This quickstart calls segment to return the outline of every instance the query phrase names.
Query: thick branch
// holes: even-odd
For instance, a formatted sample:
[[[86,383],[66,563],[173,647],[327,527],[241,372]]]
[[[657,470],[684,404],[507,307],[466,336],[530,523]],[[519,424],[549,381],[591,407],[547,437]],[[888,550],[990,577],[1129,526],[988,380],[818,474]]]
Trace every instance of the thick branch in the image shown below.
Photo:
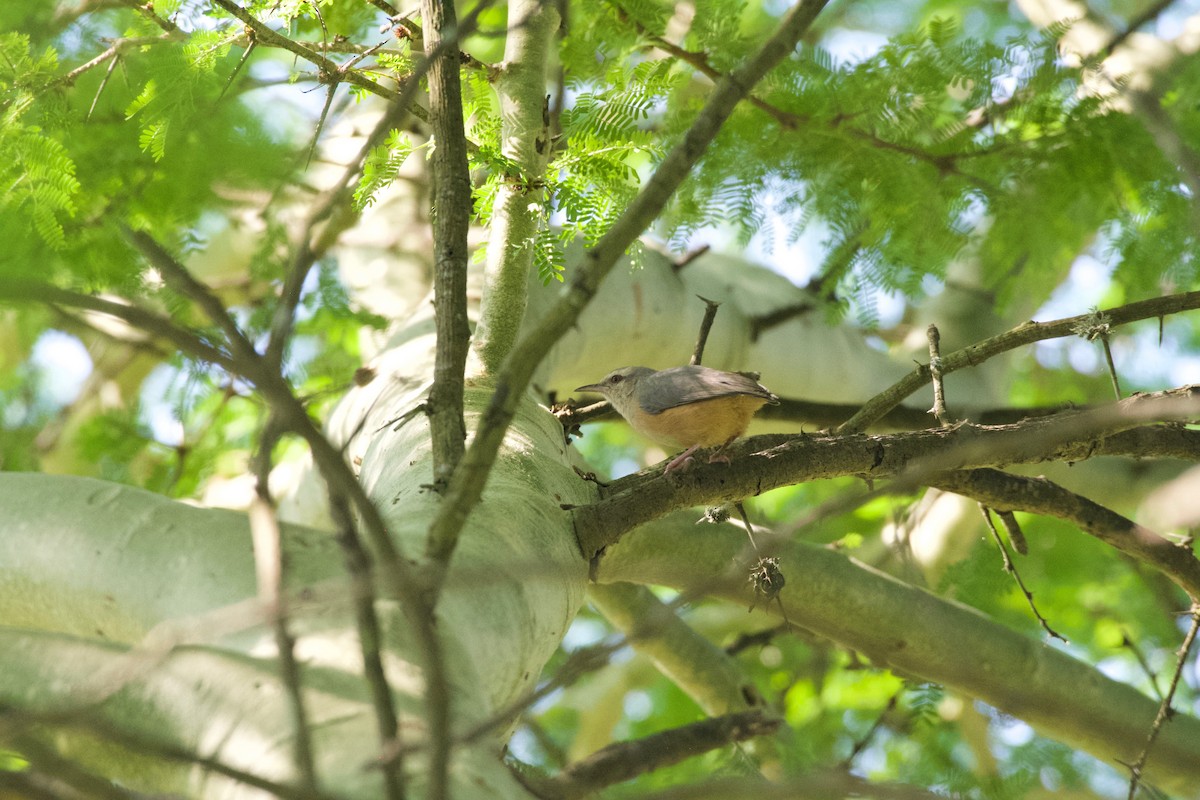
[[[426,55],[429,60],[430,115],[436,144],[432,157],[435,315],[437,338],[434,378],[427,405],[430,424],[435,487],[444,487],[464,453],[466,432],[463,414],[464,371],[470,336],[466,305],[468,248],[467,239],[472,202],[463,124],[462,96],[457,51],[439,47],[443,41],[456,39],[456,20],[453,0],[422,0]],[[431,553],[436,558],[448,558],[449,552],[434,551],[430,539]]]
[[[979,365],[991,357],[1037,341],[1072,335],[1079,326],[1087,323],[1094,315],[1090,313],[1045,323],[1027,322],[1011,330],[953,352],[942,358],[942,373],[947,374],[966,367]],[[860,411],[838,429],[839,434],[857,433],[866,429],[909,396],[929,382],[932,377],[928,365],[920,365],[895,384],[866,403]],[[1200,308],[1200,292],[1188,292],[1127,304],[1104,312],[1114,325]]]
[[[550,148],[547,110],[546,79],[551,39],[560,19],[555,4],[541,0],[510,0],[508,7],[509,30],[505,50],[505,60],[494,83],[500,104],[501,124],[501,152],[520,171],[508,175],[498,191],[489,228],[484,294],[475,347],[487,372],[496,373],[517,340],[527,301],[527,280],[539,224],[545,218],[543,181]]]
[[[650,225],[705,152],[739,101],[769,70],[789,55],[827,0],[803,0],[788,12],[777,31],[747,63],[716,85],[706,105],[679,144],[673,148],[627,210],[595,246],[588,250],[564,296],[514,348],[497,378],[494,393],[474,439],[453,479],[431,528],[431,542],[438,542],[438,552],[451,552],[470,511],[479,503],[488,475],[508,427],[535,369],[552,346],[569,330],[615,263],[646,227]]]
[[[948,470],[1059,460],[1081,461],[1101,452],[1096,439],[1132,429],[1148,421],[1186,419],[1200,414],[1200,387],[1188,387],[1154,394],[1135,396],[1105,407],[994,427],[962,425],[954,428],[875,436],[757,436],[734,445],[729,452],[735,464],[698,464],[685,474],[665,476],[653,469],[613,482],[602,501],[573,510],[576,531],[585,556],[590,557],[633,528],[676,509],[701,505],[716,505],[754,496],[781,486],[834,477],[855,476],[871,479],[899,476],[905,487],[920,485],[934,474]]]

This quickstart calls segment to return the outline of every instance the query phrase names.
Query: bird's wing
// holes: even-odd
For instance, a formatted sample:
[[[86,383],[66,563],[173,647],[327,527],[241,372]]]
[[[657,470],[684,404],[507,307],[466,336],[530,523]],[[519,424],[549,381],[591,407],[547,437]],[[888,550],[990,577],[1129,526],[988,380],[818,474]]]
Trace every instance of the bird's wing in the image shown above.
[[[661,372],[654,376],[655,386],[649,391],[642,391],[639,398],[644,412],[655,414],[678,406],[731,395],[749,395],[763,398],[766,402],[778,402],[777,398],[754,380],[741,374],[699,367],[678,367]]]

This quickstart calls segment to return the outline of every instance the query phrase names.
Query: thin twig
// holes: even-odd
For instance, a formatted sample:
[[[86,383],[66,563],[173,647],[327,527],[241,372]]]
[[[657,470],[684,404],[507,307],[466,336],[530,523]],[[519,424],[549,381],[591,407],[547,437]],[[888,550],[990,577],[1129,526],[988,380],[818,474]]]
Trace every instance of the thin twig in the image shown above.
[[[279,370],[293,325],[295,313],[300,301],[303,288],[313,265],[335,241],[335,236],[329,231],[324,232],[318,241],[315,232],[320,224],[331,218],[336,210],[344,205],[349,188],[361,171],[371,151],[382,143],[391,130],[400,126],[420,88],[420,79],[428,63],[423,59],[414,68],[411,76],[395,101],[389,103],[386,110],[355,156],[343,171],[341,178],[318,197],[307,214],[300,238],[286,275],[272,322],[265,357],[273,369]]]
[[[386,0],[366,0],[366,2],[387,14],[389,18],[398,16],[400,12]]]
[[[315,151],[330,110],[338,85],[338,80],[334,75],[327,78],[328,86],[323,106],[315,126],[313,135],[308,148],[305,163],[305,170],[311,165],[312,157]]]
[[[1156,697],[1161,701],[1164,697],[1158,681],[1158,676],[1150,665],[1144,654],[1133,639],[1129,635],[1127,631],[1122,631],[1122,646],[1130,651],[1142,670],[1151,687]]]
[[[697,248],[693,249],[678,260],[673,262],[671,266],[672,270],[677,273],[683,270],[698,258],[708,253],[711,249],[711,245],[706,243]]]
[[[509,723],[540,700],[554,692],[573,684],[582,677],[607,665],[612,655],[630,643],[630,636],[623,634],[609,641],[573,651],[551,678],[459,736],[456,743],[463,745],[473,743],[489,733]],[[701,596],[701,592],[686,591],[681,593],[664,606],[672,611],[685,606]],[[656,628],[652,625],[639,627],[638,636],[654,635]],[[663,622],[670,620],[666,617],[662,617]]]
[[[1123,397],[1117,372],[1112,354],[1109,337],[1103,335],[1100,339],[1105,356],[1109,374],[1116,399],[1120,400]]]
[[[96,800],[139,800],[139,796],[133,792],[119,786],[104,776],[90,771],[73,760],[62,756],[36,735],[20,734],[7,741],[31,765],[33,774],[41,774],[54,778],[54,783],[43,787],[54,800],[74,796]],[[5,789],[9,789],[8,779],[13,773],[6,770],[3,774],[5,779],[3,785]],[[62,791],[70,788],[70,793]],[[19,794],[10,796],[24,797]]]
[[[236,372],[234,361],[229,353],[210,343],[195,333],[175,324],[173,320],[137,306],[71,291],[50,284],[14,277],[0,276],[0,300],[10,301],[31,300],[55,308],[60,306],[71,307],[107,315],[123,321],[155,338],[164,340],[190,357],[213,364],[231,372]]]
[[[1177,0],[1158,0],[1130,19],[1127,23],[1125,29],[1116,33],[1097,53],[1107,58],[1135,32],[1156,19],[1166,11]]]
[[[850,752],[841,764],[842,768],[849,772],[857,755],[862,753],[871,742],[882,727],[886,717],[896,709],[900,697],[905,689],[901,688],[892,694],[884,708],[878,715],[871,726],[863,736],[855,742]]]
[[[701,365],[705,348],[710,331],[720,304],[719,302],[713,301],[697,295],[705,304],[705,313],[700,326],[694,350],[689,365]]]
[[[295,654],[295,640],[288,627],[289,608],[283,588],[285,567],[281,531],[275,505],[269,490],[269,479],[272,463],[272,452],[281,432],[272,414],[261,432],[257,455],[254,459],[255,493],[249,508],[249,520],[254,550],[259,599],[273,627],[280,668],[280,676],[289,700],[293,731],[293,754],[302,789],[316,793],[318,783],[299,666]]]
[[[981,179],[963,172],[953,162],[958,158],[971,158],[989,154],[994,151],[985,149],[954,155],[936,155],[917,148],[880,138],[872,132],[843,125],[851,116],[844,115],[817,126],[814,116],[785,110],[749,92],[744,101],[775,119],[783,130],[804,129],[805,133],[831,135],[840,134],[862,141],[878,149],[895,152],[930,164],[940,171],[955,174],[978,186],[987,187]],[[710,63],[706,53],[690,51],[650,31],[634,19],[618,3],[608,0],[622,20],[631,24],[638,33],[658,48],[693,67],[715,83],[726,76]]]
[[[154,757],[193,765],[198,769],[215,773],[283,800],[335,800],[335,796],[319,791],[307,791],[290,784],[266,779],[247,771],[229,765],[215,758],[200,755],[187,749],[170,743],[161,737],[134,733],[116,726],[82,716],[76,711],[43,713],[14,708],[0,704],[0,721],[6,725],[71,727],[86,732],[97,740],[122,748],[141,757]]]
[[[743,501],[737,501],[734,505],[744,525],[750,543],[756,555],[761,555],[754,537],[753,530],[748,518]]]
[[[85,117],[85,122],[90,121],[93,115],[100,98],[119,62],[118,58],[114,57],[110,62],[108,68],[97,89],[96,93]]]
[[[479,15],[493,2],[488,0],[479,4],[459,25],[453,37],[439,43],[434,52],[418,60],[394,100],[388,104],[385,112],[336,183],[319,196],[306,217],[301,237],[284,281],[279,303],[273,317],[265,356],[272,369],[279,370],[306,279],[313,265],[334,243],[336,235],[327,229],[318,237],[314,233],[318,226],[342,207],[351,185],[359,175],[369,154],[384,141],[391,130],[400,127],[409,113],[417,117],[415,101],[422,88],[422,81],[432,62],[431,57],[458,46],[459,40],[476,29]]]
[[[393,101],[400,95],[397,91],[389,89],[371,80],[357,70],[342,70],[341,66],[312,48],[303,45],[277,32],[231,0],[210,0],[238,19],[253,30],[255,34],[255,42],[259,45],[284,49],[315,65],[319,73],[327,76],[338,75],[345,80],[369,92]],[[412,114],[423,120],[427,119],[427,113],[414,104]]]
[[[148,233],[124,227],[123,231],[130,241],[163,278],[165,283],[180,295],[196,303],[206,315],[225,335],[235,358],[248,362],[254,361],[257,356],[253,346],[243,333],[220,300],[209,288],[198,281]]]
[[[123,4],[135,10],[148,19],[167,33],[173,33],[179,30],[177,25],[172,21],[160,16],[154,12],[153,2],[148,2],[144,4],[138,2],[138,0],[120,0]]]
[[[133,37],[118,39],[107,49],[90,60],[64,74],[51,83],[49,87],[70,86],[81,75],[110,59],[114,59],[127,50],[144,46],[162,44],[178,41],[180,36],[173,33],[155,36]]]
[[[561,689],[572,685],[582,677],[606,666],[611,656],[629,643],[625,636],[620,636],[612,641],[578,649],[572,652],[552,677],[511,703],[457,736],[456,744],[469,745],[509,723],[540,700]]]
[[[1130,768],[1131,777],[1128,800],[1134,799],[1141,780],[1142,774],[1154,744],[1164,725],[1175,712],[1170,706],[1179,683],[1191,649],[1200,628],[1200,603],[1194,602],[1190,614],[1192,621],[1188,631],[1178,651],[1175,669],[1167,691],[1162,700],[1144,746],[1138,758]]]
[[[242,70],[255,50],[257,45],[257,40],[252,37],[243,51],[242,57],[227,78],[217,99],[219,101],[223,98]]]
[[[1004,571],[1010,574],[1021,591],[1024,595],[1031,610],[1045,631],[1052,637],[1067,643],[1067,639],[1052,629],[1036,607],[1032,593],[1025,585],[1017,569],[1008,552],[1007,548],[999,534],[991,515],[991,510],[980,502],[979,507],[992,537],[1002,557]]]
[[[345,552],[359,575],[369,573],[369,558],[360,541],[349,507],[352,502],[375,548],[387,587],[407,604],[425,658],[427,722],[431,738],[449,741],[449,690],[441,646],[433,625],[431,606],[419,590],[420,583],[394,546],[380,513],[346,463],[341,452],[320,432],[281,375],[257,354],[218,299],[147,234],[127,230],[127,234],[162,273],[168,284],[201,307],[231,341],[235,370],[255,384],[273,410],[283,428],[297,433],[310,445],[314,460],[328,487],[331,508]],[[355,597],[359,635],[364,647],[364,676],[374,698],[379,727],[385,742],[396,735],[397,723],[390,692],[379,658],[371,659],[372,650],[378,655],[380,637],[371,582],[358,583]],[[397,777],[388,777],[389,800],[398,800],[403,794]],[[362,559],[361,567],[352,559]]]
[[[383,754],[391,750],[394,742],[399,742],[399,720],[383,663],[382,635],[376,610],[370,557],[361,545],[347,499],[343,494],[330,492],[330,512],[338,531],[337,540],[342,549],[350,582],[364,676],[374,709],[380,744],[380,756],[387,800],[403,800],[405,794],[401,757],[383,761]]]

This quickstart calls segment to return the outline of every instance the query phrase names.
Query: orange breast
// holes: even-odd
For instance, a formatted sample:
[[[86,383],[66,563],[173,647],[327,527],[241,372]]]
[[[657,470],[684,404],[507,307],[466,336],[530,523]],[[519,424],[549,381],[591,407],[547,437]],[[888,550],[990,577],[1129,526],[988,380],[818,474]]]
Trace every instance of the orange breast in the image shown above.
[[[668,409],[658,414],[638,413],[636,420],[630,420],[633,427],[647,437],[664,444],[682,448],[698,445],[702,447],[712,447],[724,444],[744,434],[752,417],[767,402],[764,398],[740,394],[700,401]]]

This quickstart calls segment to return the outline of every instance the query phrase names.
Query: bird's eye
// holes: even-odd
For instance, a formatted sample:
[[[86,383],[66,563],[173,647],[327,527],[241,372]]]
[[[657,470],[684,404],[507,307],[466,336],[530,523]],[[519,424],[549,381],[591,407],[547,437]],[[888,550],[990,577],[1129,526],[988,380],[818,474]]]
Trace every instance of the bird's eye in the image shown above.
[[[612,384],[617,384],[623,381],[623,375],[615,375],[611,377],[609,382]]]

